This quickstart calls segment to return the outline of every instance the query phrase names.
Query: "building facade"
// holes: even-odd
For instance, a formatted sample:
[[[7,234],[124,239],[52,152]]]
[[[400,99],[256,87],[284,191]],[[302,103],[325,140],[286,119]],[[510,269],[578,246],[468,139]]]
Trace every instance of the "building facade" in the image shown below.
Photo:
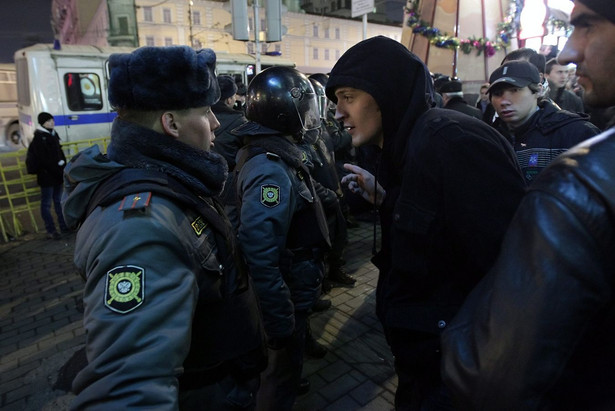
[[[54,0],[52,6],[52,17],[55,23],[56,38],[63,44],[77,44],[131,46],[149,46],[192,45],[196,48],[210,47],[219,53],[255,53],[256,43],[252,41],[238,41],[233,39],[231,21],[231,6],[229,1],[187,0]],[[305,73],[329,72],[339,57],[350,47],[363,39],[363,24],[361,19],[338,18],[322,13],[321,15],[306,13],[298,0],[283,1],[281,19],[283,34],[281,41],[269,43],[259,41],[258,45],[262,54],[280,55],[295,62],[298,69]],[[378,24],[369,22],[366,29],[366,37],[381,35],[400,41],[402,32],[401,24],[396,25]],[[254,40],[254,16],[256,11],[262,28],[266,28],[266,7],[261,6],[256,9],[250,2],[247,9],[250,38]],[[403,20],[403,3],[399,8],[399,20]],[[349,2],[339,2],[339,6],[349,6]],[[376,13],[380,20],[386,20],[381,13]],[[350,10],[342,7],[344,13],[350,15]],[[390,7],[391,2],[382,3]],[[261,32],[260,39],[266,38]],[[341,13],[338,8],[334,12]]]

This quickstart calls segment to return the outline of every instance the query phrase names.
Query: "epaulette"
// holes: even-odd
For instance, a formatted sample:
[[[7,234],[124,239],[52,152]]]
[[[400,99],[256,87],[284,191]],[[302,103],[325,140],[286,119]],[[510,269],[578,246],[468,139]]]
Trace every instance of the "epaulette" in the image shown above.
[[[279,161],[281,157],[278,155],[274,153],[270,152],[266,152],[266,157],[270,160]]]
[[[148,207],[152,196],[152,192],[144,192],[140,193],[136,193],[125,196],[122,200],[119,206],[118,211],[142,210]]]

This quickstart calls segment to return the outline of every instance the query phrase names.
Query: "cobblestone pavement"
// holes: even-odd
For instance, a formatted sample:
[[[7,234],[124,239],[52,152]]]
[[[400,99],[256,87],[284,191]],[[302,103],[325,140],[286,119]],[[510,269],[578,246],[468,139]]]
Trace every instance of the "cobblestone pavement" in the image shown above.
[[[58,241],[47,240],[44,234],[29,234],[0,247],[0,410],[67,410],[73,395],[69,391],[76,361],[84,346],[85,336],[82,324],[82,296],[83,282],[74,268],[72,260],[74,235],[65,237]],[[329,349],[324,359],[306,359],[304,373],[311,383],[311,391],[297,399],[294,409],[298,411],[325,410],[392,410],[396,384],[391,355],[375,314],[375,289],[378,270],[369,262],[372,246],[372,224],[362,221],[357,228],[351,229],[346,258],[346,270],[358,280],[354,287],[335,288],[324,298],[332,300],[332,309],[312,315],[311,323],[314,336]]]

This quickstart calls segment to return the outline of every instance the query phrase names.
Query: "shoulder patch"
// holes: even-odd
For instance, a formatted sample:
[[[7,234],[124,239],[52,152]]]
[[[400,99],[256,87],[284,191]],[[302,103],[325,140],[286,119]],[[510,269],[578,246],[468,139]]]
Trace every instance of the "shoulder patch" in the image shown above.
[[[200,216],[198,216],[191,224],[191,225],[197,236],[200,236],[208,225],[208,223]]]
[[[261,204],[267,207],[271,208],[276,206],[280,204],[280,187],[276,185],[268,184],[261,186]]]
[[[143,209],[149,206],[150,201],[152,196],[152,192],[147,192],[143,193],[137,193],[128,195],[124,197],[118,209],[120,211],[134,210]]]
[[[116,267],[106,273],[106,279],[104,301],[105,306],[113,311],[121,314],[125,314],[135,309],[143,303],[144,299],[144,292],[145,270],[141,267],[130,265]]]

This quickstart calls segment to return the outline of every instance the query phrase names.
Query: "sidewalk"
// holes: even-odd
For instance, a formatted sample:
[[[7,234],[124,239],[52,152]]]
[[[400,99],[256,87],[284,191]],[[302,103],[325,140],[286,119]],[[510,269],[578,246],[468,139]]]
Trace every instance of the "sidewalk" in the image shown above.
[[[74,235],[55,241],[45,239],[45,234],[30,234],[10,243],[0,245],[0,376],[0,409],[8,411],[37,410],[67,410],[73,395],[67,391],[70,386],[69,376],[74,374],[69,361],[77,351],[84,347],[85,337],[82,322],[83,310],[81,296],[83,284],[72,263]],[[361,222],[359,227],[349,230],[350,236],[346,259],[346,269],[358,280],[353,288],[334,288],[326,298],[332,299],[332,309],[313,315],[311,322],[314,336],[330,350],[323,359],[307,359],[304,366],[304,374],[311,382],[311,392],[298,398],[294,410],[299,411],[326,410],[392,410],[396,380],[392,363],[392,357],[375,316],[375,291],[377,271],[370,261],[372,245],[372,227],[370,223]]]

